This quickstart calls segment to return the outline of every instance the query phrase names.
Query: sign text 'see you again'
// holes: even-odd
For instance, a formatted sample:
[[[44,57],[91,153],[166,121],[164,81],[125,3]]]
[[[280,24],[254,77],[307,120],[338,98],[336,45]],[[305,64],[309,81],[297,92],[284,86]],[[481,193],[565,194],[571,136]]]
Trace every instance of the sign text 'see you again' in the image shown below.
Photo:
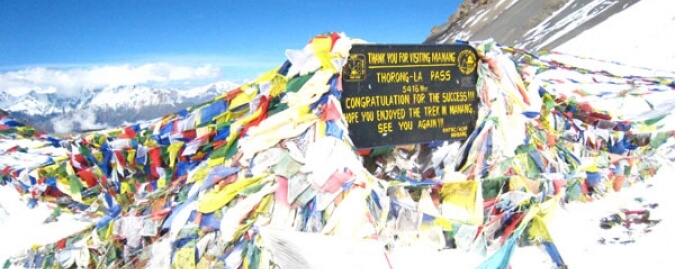
[[[357,45],[352,46],[348,60],[342,71],[342,109],[349,126],[350,137],[357,148],[369,148],[445,140],[464,140],[474,131],[477,118],[478,98],[476,94],[477,68],[477,59],[475,50],[467,45]]]

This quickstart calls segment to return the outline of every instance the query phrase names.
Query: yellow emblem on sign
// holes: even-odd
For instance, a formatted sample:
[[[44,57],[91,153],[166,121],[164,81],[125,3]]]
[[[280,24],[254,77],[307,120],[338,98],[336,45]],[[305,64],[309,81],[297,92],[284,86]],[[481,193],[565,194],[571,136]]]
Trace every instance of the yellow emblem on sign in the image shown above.
[[[343,73],[342,73],[344,81],[360,81],[365,80],[366,76],[365,55],[363,54],[353,54],[350,55],[346,64],[343,69]]]
[[[476,56],[473,51],[469,50],[464,50],[462,51],[461,51],[458,57],[458,67],[460,71],[461,72],[466,75],[472,74],[476,69],[477,65]]]

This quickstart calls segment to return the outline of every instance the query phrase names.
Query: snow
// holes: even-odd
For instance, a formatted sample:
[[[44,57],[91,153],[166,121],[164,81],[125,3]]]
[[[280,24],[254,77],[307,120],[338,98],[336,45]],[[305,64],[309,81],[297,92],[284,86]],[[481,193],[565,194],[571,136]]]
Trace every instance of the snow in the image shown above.
[[[474,26],[477,23],[482,21],[485,16],[488,12],[488,10],[482,10],[478,12],[477,12],[475,16],[472,17],[472,22],[470,25],[470,26]]]
[[[10,140],[0,139],[0,169],[9,166],[20,168],[37,167],[47,162],[51,156],[65,156],[67,151],[65,149],[61,148],[46,147],[46,142],[37,140],[25,139]],[[16,152],[6,153],[6,151],[16,146],[28,149],[25,153],[21,152]]]
[[[45,203],[38,203],[35,208],[29,208],[25,199],[11,186],[0,186],[0,243],[0,264],[8,258],[30,248],[36,244],[45,244],[54,242],[84,229],[92,223],[75,219],[73,215],[65,213],[60,216],[57,222],[46,224],[42,223],[54,210]],[[53,148],[43,141],[27,139],[8,140],[0,138],[0,170],[7,165],[18,168],[25,168],[41,166],[52,156],[65,156],[66,150],[62,148]],[[26,153],[20,152],[5,152],[14,146],[18,146],[28,149]]]
[[[547,84],[552,80],[564,78],[565,83],[559,83],[550,88],[556,93],[572,96],[578,90],[594,93],[604,93],[604,95],[575,96],[579,102],[589,102],[602,111],[608,111],[613,116],[621,119],[639,121],[655,117],[662,113],[672,111],[675,107],[675,97],[669,87],[662,85],[654,85],[643,88],[638,88],[633,84],[626,84],[626,79],[620,79],[597,75],[585,75],[569,70],[560,69],[548,71],[537,76],[537,80],[532,82],[535,87]],[[563,55],[552,55],[544,58],[553,58],[558,61],[566,63],[571,63],[575,66],[586,66],[592,70],[612,70],[621,74],[645,75],[649,76],[657,74],[649,71],[602,63],[597,61],[589,60],[583,60]],[[626,91],[644,95],[638,96],[621,96]]]
[[[559,21],[553,26],[546,27],[546,31],[542,31],[536,34],[544,34],[549,31],[559,29],[561,30],[556,31],[555,34],[550,37],[545,41],[540,44],[538,48],[541,48],[550,43],[554,41],[591,19],[601,11],[595,9],[600,6],[608,8],[617,3],[615,2],[607,2],[604,0],[596,0],[589,3],[567,16],[563,19]],[[536,36],[535,39],[539,39]],[[546,21],[542,23],[547,23]],[[607,4],[604,6],[601,5]],[[596,11],[595,13],[592,11]]]
[[[675,182],[668,176],[675,172],[675,163],[666,163],[656,176],[644,182],[637,182],[619,192],[611,192],[601,199],[586,203],[576,202],[556,207],[552,220],[547,226],[557,248],[568,268],[671,268],[667,253],[668,248],[662,247],[675,240],[675,217],[672,212],[675,208],[675,198],[672,194]],[[447,264],[454,268],[476,268],[486,258],[480,254],[457,249],[445,249],[440,251],[431,246],[397,246],[388,254],[386,264],[377,254],[376,241],[370,242],[353,241],[348,247],[336,238],[298,233],[291,236],[274,235],[274,241],[284,241],[282,245],[274,246],[277,251],[284,249],[282,257],[303,257],[295,260],[330,260],[337,256],[345,258],[330,262],[330,268],[350,268],[349,264],[353,260],[362,261],[369,266],[360,268],[391,268],[400,269],[437,268],[439,264]],[[659,204],[650,210],[650,219],[662,220],[647,233],[640,224],[634,224],[631,236],[625,233],[630,230],[617,226],[607,231],[600,227],[600,220],[623,209],[632,210],[646,209],[648,204]],[[511,269],[537,269],[556,268],[546,252],[538,246],[516,247],[511,262]],[[635,241],[623,244],[610,241],[613,236]],[[598,242],[605,237],[608,243],[602,244]],[[299,247],[308,245],[316,246],[308,249]],[[265,240],[270,240],[268,235]]]
[[[3,100],[2,105],[3,109],[10,111],[25,111],[29,115],[46,114],[53,113],[58,110],[58,107],[50,106],[50,101],[47,95],[37,94],[33,91],[32,91],[24,95],[18,96],[18,97],[11,94],[7,94],[7,99]]]
[[[124,86],[122,87],[110,87],[105,89],[95,96],[94,96],[89,104],[90,107],[109,108],[115,109],[122,108],[129,108],[137,110],[150,105],[165,104],[174,105],[169,91],[165,91],[161,89],[144,86]]]
[[[667,49],[675,46],[675,42],[667,33],[675,33],[675,2],[660,0],[644,0],[609,18],[602,23],[553,50],[564,54],[549,54],[544,59],[555,60],[568,65],[599,71],[606,71],[618,76],[641,76],[646,78],[675,77],[675,50]],[[567,70],[552,70],[540,75],[538,79],[564,78],[573,79],[579,82],[556,85],[556,90],[569,96],[572,91],[579,89],[590,92],[607,92],[616,93],[629,90],[642,92],[634,86],[642,85],[641,89],[648,89],[655,92],[641,96],[631,96],[624,98],[612,98],[593,96],[579,98],[580,101],[592,102],[597,108],[614,112],[613,116],[629,120],[642,120],[653,117],[662,112],[675,110],[675,97],[669,87],[661,85],[647,85],[645,81],[632,80],[632,84],[626,84],[626,79],[609,77],[600,75],[590,76]],[[675,130],[675,115],[671,115],[664,122],[663,130]],[[646,101],[650,102],[653,108],[649,107]],[[616,81],[623,85],[615,85]]]
[[[205,99],[204,96],[212,96],[224,93],[238,85],[229,81],[220,81],[203,86],[186,89],[180,89],[144,86],[109,86],[92,89],[82,88],[78,93],[71,96],[60,93],[46,95],[43,88],[24,93],[11,91],[11,89],[0,89],[0,107],[7,111],[24,113],[28,115],[47,115],[53,113],[59,114],[63,112],[80,111],[90,108],[97,109],[104,109],[108,108],[138,110],[145,106],[162,104],[173,105],[180,103],[188,99]]]
[[[505,8],[501,8],[501,5],[505,3],[508,0],[500,0],[499,2],[494,5],[494,10],[498,10],[499,11],[492,19],[492,21],[496,20],[502,12],[506,10],[511,7],[511,6],[517,2],[517,0],[514,0],[509,3]]]
[[[594,18],[599,14],[610,8],[619,1],[596,0],[590,1],[583,1],[588,3],[580,3],[573,0],[568,2],[563,6],[554,12],[546,19],[525,33],[525,41],[532,41],[541,39],[552,33],[546,40],[533,49],[538,50],[574,30],[578,27]],[[575,9],[575,10],[564,17],[558,19],[559,15],[567,9]],[[618,29],[623,30],[622,27],[618,27],[613,23],[608,23],[612,29],[611,33],[615,33]],[[631,23],[635,21],[630,15],[622,24]],[[523,47],[530,42],[524,42],[517,47]],[[599,44],[610,44],[604,40]],[[579,4],[585,4],[580,8],[576,9]],[[574,38],[575,42],[579,42],[580,38]],[[622,35],[626,33],[631,31],[622,31]],[[582,41],[582,47],[587,46]],[[644,16],[636,18],[648,18]],[[633,29],[631,26],[627,29]],[[599,32],[602,30],[593,30]],[[592,29],[597,29],[597,26]],[[597,40],[603,40],[598,38]]]
[[[675,41],[672,37],[675,32],[675,1],[663,0],[643,0],[615,15],[593,28],[588,30],[557,48],[556,50],[582,56],[611,60],[638,67],[647,67],[671,72],[675,72]]]
[[[656,176],[643,183],[638,183],[617,193],[611,193],[602,199],[587,203],[570,203],[564,208],[558,208],[554,220],[549,224],[548,228],[563,259],[569,268],[663,268],[672,263],[669,259],[666,246],[675,240],[675,217],[672,212],[675,206],[675,198],[672,194],[675,183],[670,176],[675,172],[675,165],[669,163],[662,168]],[[603,230],[599,225],[601,219],[619,211],[622,208],[631,210],[644,209],[644,204],[658,203],[657,207],[650,210],[650,219],[658,219],[663,220],[653,227],[652,231],[648,233],[642,233],[638,228],[631,238],[636,242],[627,244],[613,243],[601,244],[597,241],[602,237],[613,236],[625,236],[625,229]],[[545,268],[553,268],[547,254],[536,247],[526,247],[516,249],[511,265],[514,269]],[[642,198],[646,200],[641,204],[637,202],[635,198]]]
[[[198,87],[193,88],[188,91],[181,91],[180,93],[182,97],[189,98],[195,98],[206,93],[210,90],[215,90],[216,92],[223,93],[235,88],[239,85],[235,83],[227,81],[221,81],[215,83],[204,86]]]
[[[499,8],[503,3],[507,1],[508,0],[498,0],[500,1],[496,3],[494,7],[497,8]]]
[[[550,20],[555,17],[575,1],[568,2],[562,7],[554,12],[545,20],[525,33],[524,36],[527,37],[526,40],[536,40],[544,36],[549,32],[555,30],[551,27],[555,27],[555,25],[550,25]]]
[[[0,264],[8,258],[18,254],[28,249],[37,244],[42,245],[55,242],[69,235],[83,230],[92,223],[77,220],[71,215],[63,213],[58,221],[46,224],[42,223],[51,214],[53,210],[47,207],[45,203],[40,203],[33,209],[28,208],[25,202],[21,201],[18,192],[11,188],[4,186],[0,186],[0,242],[4,242],[0,246]]]
[[[507,6],[505,9],[508,9],[515,4],[518,0],[512,0]]]

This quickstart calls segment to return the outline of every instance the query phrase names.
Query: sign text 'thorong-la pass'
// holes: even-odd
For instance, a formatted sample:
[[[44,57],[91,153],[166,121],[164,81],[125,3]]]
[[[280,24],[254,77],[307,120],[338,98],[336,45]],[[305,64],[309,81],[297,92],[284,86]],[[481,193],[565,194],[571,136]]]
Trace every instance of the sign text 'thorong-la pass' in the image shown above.
[[[468,45],[354,45],[342,73],[343,92],[342,101],[342,109],[349,126],[350,136],[356,147],[367,148],[443,140],[459,140],[466,139],[474,129],[477,118],[478,99],[476,95],[477,61],[475,50]]]

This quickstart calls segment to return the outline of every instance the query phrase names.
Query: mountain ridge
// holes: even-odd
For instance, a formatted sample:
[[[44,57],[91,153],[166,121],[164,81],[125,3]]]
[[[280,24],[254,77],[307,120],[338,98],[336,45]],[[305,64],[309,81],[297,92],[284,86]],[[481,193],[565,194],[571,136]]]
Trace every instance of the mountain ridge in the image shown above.
[[[182,89],[137,85],[113,86],[89,89],[81,89],[77,94],[43,93],[33,90],[21,95],[13,95],[4,90],[0,89],[0,106],[13,117],[30,122],[39,129],[56,133],[65,133],[107,128],[151,119],[192,106],[216,97],[239,86],[233,82],[225,81],[221,81],[183,90]]]
[[[531,50],[550,50],[570,40],[579,34],[599,24],[615,14],[622,11],[640,1],[638,0],[592,0],[581,3],[571,0],[465,0],[456,11],[445,23],[433,27],[429,36],[424,42],[425,44],[446,43],[453,43],[457,40],[483,40],[491,38],[504,45]]]

